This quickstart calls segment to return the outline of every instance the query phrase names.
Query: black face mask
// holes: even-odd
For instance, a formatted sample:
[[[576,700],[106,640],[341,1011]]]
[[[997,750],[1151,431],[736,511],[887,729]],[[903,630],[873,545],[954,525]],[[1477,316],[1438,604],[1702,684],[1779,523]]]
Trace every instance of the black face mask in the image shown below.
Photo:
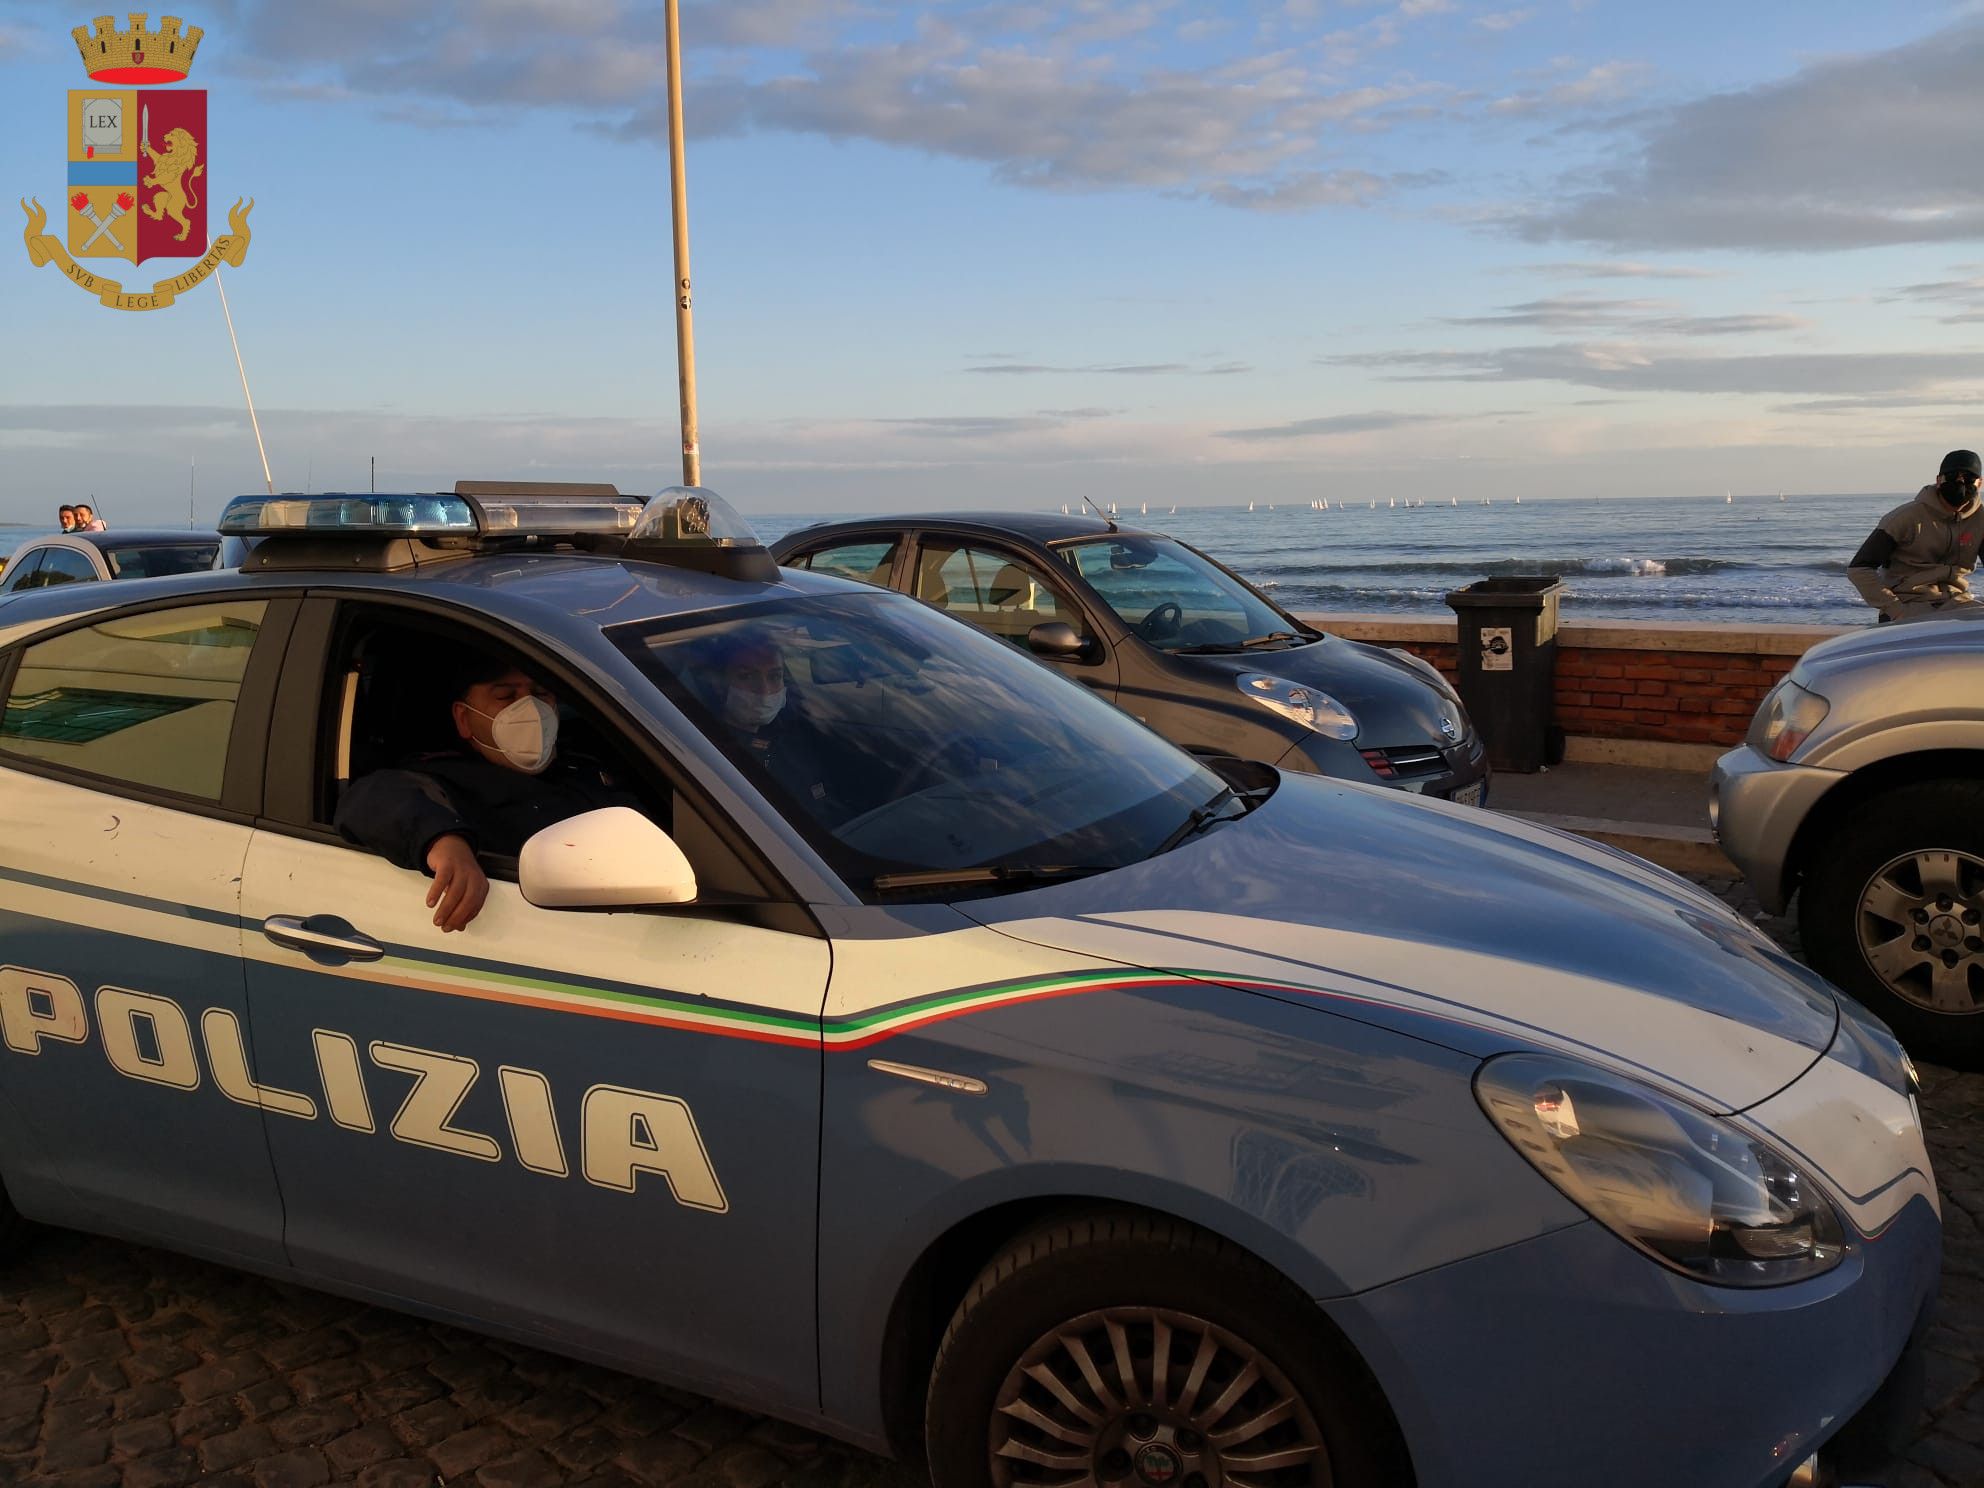
[[[1974,483],[1967,484],[1947,475],[1939,481],[1939,491],[1946,504],[1953,510],[1960,510],[1979,494],[1979,486]]]

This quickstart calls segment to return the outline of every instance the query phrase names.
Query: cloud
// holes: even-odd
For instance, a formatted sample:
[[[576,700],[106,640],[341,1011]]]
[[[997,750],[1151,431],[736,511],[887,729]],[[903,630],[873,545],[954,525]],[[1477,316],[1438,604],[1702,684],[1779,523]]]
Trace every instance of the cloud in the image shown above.
[[[1507,274],[1532,274],[1554,277],[1615,278],[1641,278],[1683,280],[1709,279],[1727,277],[1727,271],[1699,267],[1656,265],[1632,261],[1559,261],[1513,266],[1495,271]]]
[[[1218,437],[1240,441],[1272,441],[1301,438],[1339,436],[1383,431],[1423,424],[1452,422],[1447,416],[1423,413],[1368,412],[1316,417],[1277,425],[1221,430]]]
[[[1473,23],[1476,27],[1494,33],[1505,33],[1533,19],[1536,13],[1532,8],[1489,13],[1476,17]]]
[[[1643,89],[1655,72],[1648,63],[1614,60],[1592,66],[1580,76],[1557,83],[1545,89],[1520,91],[1495,100],[1487,109],[1491,115],[1506,117],[1533,115],[1551,111],[1581,110],[1598,105],[1613,106]]]
[[[1484,382],[1548,381],[1617,392],[1662,392],[1748,394],[1778,393],[1847,396],[1924,391],[1984,376],[1984,354],[1883,352],[1847,353],[1790,353],[1724,357],[1668,356],[1632,343],[1589,342],[1512,347],[1480,351],[1439,350],[1382,352],[1321,358],[1323,364],[1366,368],[1390,380]]]
[[[1558,331],[1605,330],[1664,336],[1706,336],[1780,333],[1804,329],[1810,323],[1798,317],[1778,314],[1747,314],[1712,316],[1690,316],[1671,313],[1669,301],[1610,299],[1580,295],[1566,295],[1524,302],[1489,315],[1445,318],[1447,324],[1481,327],[1530,327]]]
[[[1771,411],[1783,414],[1856,414],[1877,411],[1942,409],[1952,407],[1974,407],[1980,393],[1976,388],[1922,394],[1904,393],[1819,399],[1776,405]]]
[[[1175,35],[1192,17],[1176,0],[1071,0],[1066,5],[958,3],[923,7],[878,7],[866,0],[702,0],[684,10],[683,33],[691,64],[686,119],[698,137],[772,131],[862,141],[986,165],[1001,183],[1066,191],[1145,190],[1271,213],[1366,206],[1439,178],[1353,169],[1333,159],[1348,135],[1380,131],[1459,97],[1451,87],[1398,74],[1355,86],[1341,80],[1346,47],[1362,54],[1396,39],[1397,17],[1388,13],[1351,30],[1356,35],[1229,57],[1178,45],[1139,47],[1168,25]],[[443,126],[518,106],[559,111],[614,138],[650,141],[664,133],[662,7],[642,0],[314,0],[308,6],[261,0],[247,8],[227,64],[279,96],[370,98],[399,121]],[[1406,0],[1405,17],[1447,8],[1447,0]],[[1181,53],[1192,60],[1168,66],[1151,59]]]
[[[1253,370],[1249,364],[1235,362],[1224,362],[1197,368],[1182,362],[1157,363],[1060,365],[998,360],[964,368],[969,373],[988,375],[1027,376],[1050,375],[1095,375],[1126,376],[1197,375],[1220,376],[1241,374]]]
[[[1967,324],[1984,320],[1984,276],[1926,282],[1903,286],[1877,296],[1882,303],[1910,302],[1950,308],[1950,313],[1938,317],[1945,324]],[[1976,266],[1959,266],[1959,272]]]
[[[1984,21],[1966,20],[1918,41],[1880,53],[1814,62],[1782,82],[1702,99],[1650,116],[1636,160],[1609,173],[1600,187],[1531,214],[1517,229],[1533,241],[1577,240],[1630,249],[1722,248],[1785,251],[1824,251],[1902,243],[1970,240],[1984,237],[1984,182],[1975,165],[1984,151],[1984,109],[1977,108],[1976,79],[1984,61]]]

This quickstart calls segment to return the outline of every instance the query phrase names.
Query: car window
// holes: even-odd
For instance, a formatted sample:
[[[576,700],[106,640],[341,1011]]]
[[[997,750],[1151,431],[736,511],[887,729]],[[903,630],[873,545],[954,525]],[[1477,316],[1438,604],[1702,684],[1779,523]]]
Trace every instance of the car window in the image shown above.
[[[219,801],[237,701],[266,607],[261,601],[151,611],[103,620],[25,648],[0,713],[0,751],[135,785],[166,790],[208,801]]]
[[[34,576],[34,588],[77,581],[95,581],[98,577],[95,567],[86,555],[72,549],[53,548],[46,550],[46,555],[38,571]]]
[[[0,592],[10,592],[35,587],[31,580],[39,568],[46,549],[36,548],[9,562],[4,574],[0,576]]]
[[[322,825],[335,820],[337,803],[352,783],[378,770],[405,769],[420,773],[422,760],[458,758],[470,751],[456,728],[447,680],[464,648],[501,655],[501,645],[460,627],[433,621],[410,622],[399,612],[347,606],[330,666],[326,716],[336,728],[319,761],[325,776],[315,792]],[[532,673],[549,686],[558,718],[555,761],[606,779],[639,801],[640,809],[665,830],[672,829],[668,790],[640,774],[618,734],[556,687],[555,679]]]
[[[716,621],[622,626],[609,634],[859,891],[880,875],[904,872],[1119,866],[1147,858],[1221,788],[1216,775],[1106,702],[1019,654],[898,595],[874,594],[751,607]]]
[[[209,570],[214,567],[219,548],[218,541],[209,543],[119,544],[100,548],[114,578],[125,579],[179,575]]]
[[[1028,632],[1037,624],[1063,619],[1081,629],[1080,615],[1062,603],[1036,566],[1006,551],[928,536],[921,543],[917,567],[916,596],[1007,641],[1023,645]]]
[[[1061,554],[1120,619],[1146,641],[1161,649],[1237,647],[1246,640],[1290,631],[1292,622],[1193,549],[1168,539],[1124,535],[1092,540],[1060,548]]]
[[[794,566],[883,587],[888,585],[898,543],[896,538],[836,544],[812,550],[795,558]]]

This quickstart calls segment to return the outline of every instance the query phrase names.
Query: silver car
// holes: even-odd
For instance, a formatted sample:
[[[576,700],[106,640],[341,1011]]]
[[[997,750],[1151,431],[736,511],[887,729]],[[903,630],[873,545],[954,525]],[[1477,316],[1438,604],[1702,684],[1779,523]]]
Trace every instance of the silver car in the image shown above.
[[[27,542],[0,567],[0,596],[68,583],[182,575],[239,563],[239,556],[225,556],[223,539],[216,532],[181,529],[121,529],[114,531],[65,533]]]
[[[1709,811],[1720,841],[1767,909],[1781,912],[1796,894],[1803,945],[1811,965],[1884,1018],[1912,1051],[1969,1070],[1984,1067],[1984,623],[1970,618],[1880,628],[1827,641],[1809,652],[1761,705],[1744,744],[1720,758],[1714,772]]]

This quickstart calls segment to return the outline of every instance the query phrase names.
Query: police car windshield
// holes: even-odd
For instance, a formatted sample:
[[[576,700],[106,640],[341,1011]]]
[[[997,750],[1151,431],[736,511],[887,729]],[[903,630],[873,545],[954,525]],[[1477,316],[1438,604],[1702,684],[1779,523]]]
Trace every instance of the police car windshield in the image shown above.
[[[904,597],[877,593],[752,606],[703,623],[634,625],[609,634],[859,891],[960,890],[976,871],[975,893],[1139,862],[1160,849],[1223,786],[1218,776],[1109,705],[1005,644]]]
[[[1296,643],[1314,638],[1296,633],[1302,628],[1196,551],[1171,539],[1132,535],[1116,535],[1062,546],[1057,550],[1125,624],[1151,645],[1170,652],[1234,652],[1268,640]]]

